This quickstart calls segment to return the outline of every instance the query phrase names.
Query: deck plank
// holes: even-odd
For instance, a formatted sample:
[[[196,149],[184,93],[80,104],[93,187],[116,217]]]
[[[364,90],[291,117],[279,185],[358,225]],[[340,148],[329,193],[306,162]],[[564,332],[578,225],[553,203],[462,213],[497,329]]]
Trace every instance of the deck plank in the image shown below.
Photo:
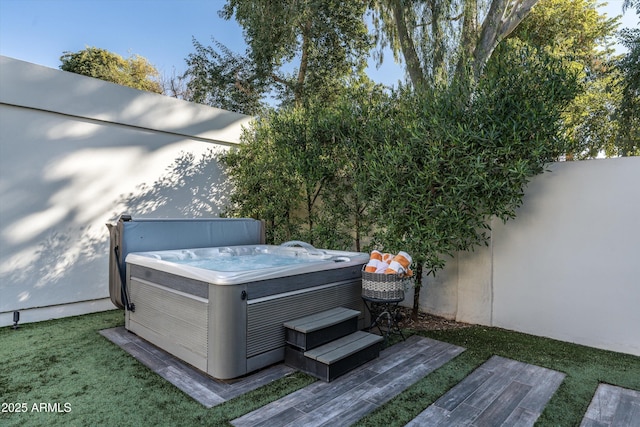
[[[475,418],[474,425],[481,426],[500,426],[519,405],[532,388],[531,386],[516,382],[511,382],[492,402],[480,415]]]
[[[627,427],[632,426],[636,427],[640,426],[640,391],[633,390],[607,384],[599,384],[599,385],[579,427]]]
[[[504,370],[494,371],[490,379],[479,386],[476,390],[471,393],[465,401],[465,403],[483,410],[485,409],[512,383],[515,376],[513,370],[506,368]]]
[[[412,336],[399,343],[382,351],[379,357],[329,383],[319,381],[232,421],[235,426],[263,425],[348,426],[382,405],[420,379],[461,353],[464,349],[428,338]],[[407,425],[412,426],[430,425],[457,426],[495,425],[532,426],[563,380],[565,376],[559,372],[497,356],[493,356],[419,415]],[[233,381],[216,380],[120,327],[99,331],[103,336],[122,348],[206,407],[211,407],[294,372],[290,367],[280,364]],[[640,426],[640,392],[602,384],[598,388],[580,427]]]
[[[310,394],[312,394],[309,398],[297,405],[300,410],[306,413],[312,412],[316,409],[330,401],[337,395],[343,395],[374,376],[374,372],[368,369],[358,369],[343,376],[341,381],[334,381],[330,383],[330,386],[326,387],[322,390],[318,390]],[[321,385],[323,382],[317,382],[313,385]]]
[[[168,366],[158,372],[163,378],[170,382],[190,396],[204,405],[204,406],[209,408],[224,402],[225,399],[205,386],[200,382],[194,380],[184,375],[182,371],[177,369],[172,366]]]
[[[564,375],[560,375],[555,371],[550,369],[537,367],[537,374],[532,376],[524,383],[532,385],[532,389],[526,399],[522,402],[521,407],[535,413],[541,413],[551,397],[564,380]]]
[[[130,332],[128,332],[123,326],[99,331],[101,335],[120,347],[143,364],[158,374],[207,408],[214,406],[262,386],[296,371],[282,364],[278,364],[233,381],[223,381],[215,379]]]
[[[388,382],[378,389],[371,390],[364,395],[363,398],[380,406],[382,405],[407,388],[406,384],[416,382],[415,378],[419,379],[434,371],[462,352],[457,348],[448,346],[445,348],[433,346],[433,352],[421,362],[416,364],[413,369],[407,370],[404,374],[390,378]]]
[[[407,425],[411,426],[430,425],[456,425],[491,426],[498,425],[521,426],[532,426],[564,378],[564,374],[544,368],[497,356],[493,356],[421,413]]]
[[[632,425],[640,426],[640,393],[633,397],[631,393],[621,393],[620,400],[615,415],[612,422],[612,426],[634,426]]]
[[[269,418],[262,419],[258,418],[250,425],[253,427],[266,427],[283,426],[288,425],[292,422],[294,422],[299,419],[302,415],[298,409],[294,407],[286,407],[275,415]]]
[[[287,419],[290,425],[347,426],[352,424],[448,361],[464,351],[461,347],[422,337],[409,337],[408,339],[382,351],[381,357],[369,362],[329,383],[319,381],[232,421],[235,426],[253,426],[257,422],[264,422],[268,425],[284,425],[279,417],[284,407],[300,410],[300,416],[293,420]]]
[[[436,406],[447,410],[452,411],[466,399],[481,385],[490,377],[494,374],[492,371],[482,368],[478,368],[462,380],[458,386],[438,399],[434,404]]]
[[[363,394],[363,390],[359,388],[355,388],[338,397],[330,400],[325,404],[297,419],[292,422],[290,426],[302,426],[306,427],[319,426],[328,424],[334,426],[346,426],[353,423],[369,412],[373,411],[377,406],[373,403],[364,401],[360,398]],[[282,425],[273,422],[272,426]]]
[[[512,426],[516,427],[523,426],[529,426],[534,425],[536,421],[540,414],[540,412],[537,412],[518,406],[509,416],[504,422],[503,425],[508,426]]]

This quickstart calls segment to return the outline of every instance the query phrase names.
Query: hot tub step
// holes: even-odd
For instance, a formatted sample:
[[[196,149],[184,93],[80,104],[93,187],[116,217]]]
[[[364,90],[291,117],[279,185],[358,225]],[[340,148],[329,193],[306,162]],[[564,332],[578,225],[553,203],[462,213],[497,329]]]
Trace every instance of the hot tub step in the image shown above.
[[[301,350],[292,346],[288,346],[285,351],[285,360],[286,364],[325,381],[329,382],[338,377],[373,359],[377,358],[381,349],[383,337],[362,331],[358,331],[308,351]]]
[[[358,317],[361,312],[341,307],[332,309],[290,321],[284,323],[285,331],[285,339],[288,344],[304,351],[312,349],[357,331],[358,327]]]

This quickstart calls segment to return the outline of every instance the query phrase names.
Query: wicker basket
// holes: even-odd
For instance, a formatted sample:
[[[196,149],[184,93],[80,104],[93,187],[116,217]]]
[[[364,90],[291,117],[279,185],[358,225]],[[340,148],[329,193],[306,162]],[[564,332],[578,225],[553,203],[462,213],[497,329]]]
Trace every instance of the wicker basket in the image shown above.
[[[402,275],[394,274],[383,274],[366,272],[363,269],[362,274],[362,296],[372,298],[386,300],[400,300],[404,299],[404,292],[411,282],[411,278]]]

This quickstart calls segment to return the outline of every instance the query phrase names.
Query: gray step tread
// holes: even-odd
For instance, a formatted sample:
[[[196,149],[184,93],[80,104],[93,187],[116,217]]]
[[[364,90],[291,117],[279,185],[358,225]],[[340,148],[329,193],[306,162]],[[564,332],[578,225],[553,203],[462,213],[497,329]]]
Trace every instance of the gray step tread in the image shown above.
[[[311,315],[285,322],[283,327],[303,333],[308,333],[329,327],[360,315],[359,311],[341,307],[335,308]]]
[[[321,346],[305,352],[304,355],[309,358],[328,365],[332,364],[376,343],[383,341],[383,337],[362,331],[358,331]]]

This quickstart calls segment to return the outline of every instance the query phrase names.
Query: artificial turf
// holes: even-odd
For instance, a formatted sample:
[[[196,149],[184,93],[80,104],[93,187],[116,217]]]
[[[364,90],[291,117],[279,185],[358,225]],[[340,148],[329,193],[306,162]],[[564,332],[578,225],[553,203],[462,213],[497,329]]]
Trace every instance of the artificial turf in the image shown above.
[[[208,410],[100,335],[99,330],[123,325],[123,313],[118,310],[24,325],[15,331],[8,327],[0,329],[0,387],[2,407],[0,425],[21,426],[88,425],[153,426],[228,425],[229,421],[311,383],[315,379],[303,374],[294,374]],[[388,403],[359,422],[363,426],[402,426],[494,354],[564,372],[567,376],[538,421],[539,425],[562,426],[579,425],[598,384],[603,382],[640,391],[640,357],[606,351],[494,328],[475,326],[467,328],[445,331],[423,332],[418,334],[465,347],[466,351],[436,371],[422,379]]]
[[[26,412],[0,412],[0,426],[51,426],[55,425],[76,426],[188,426],[204,425],[213,426],[227,425],[228,421],[315,381],[304,373],[291,375],[222,405],[207,409],[100,335],[99,330],[123,325],[123,312],[112,311],[38,323],[26,324],[14,331],[9,327],[0,329],[0,388],[3,402],[18,404],[26,403]],[[53,405],[54,412],[37,412],[42,403]]]
[[[372,414],[362,419],[356,426],[403,426],[493,355],[497,355],[563,372],[566,376],[535,425],[548,426],[579,426],[599,383],[606,383],[640,391],[640,357],[608,351],[491,327],[473,326],[468,328],[452,330],[421,332],[420,335],[465,347],[467,350],[435,372],[420,381]]]

